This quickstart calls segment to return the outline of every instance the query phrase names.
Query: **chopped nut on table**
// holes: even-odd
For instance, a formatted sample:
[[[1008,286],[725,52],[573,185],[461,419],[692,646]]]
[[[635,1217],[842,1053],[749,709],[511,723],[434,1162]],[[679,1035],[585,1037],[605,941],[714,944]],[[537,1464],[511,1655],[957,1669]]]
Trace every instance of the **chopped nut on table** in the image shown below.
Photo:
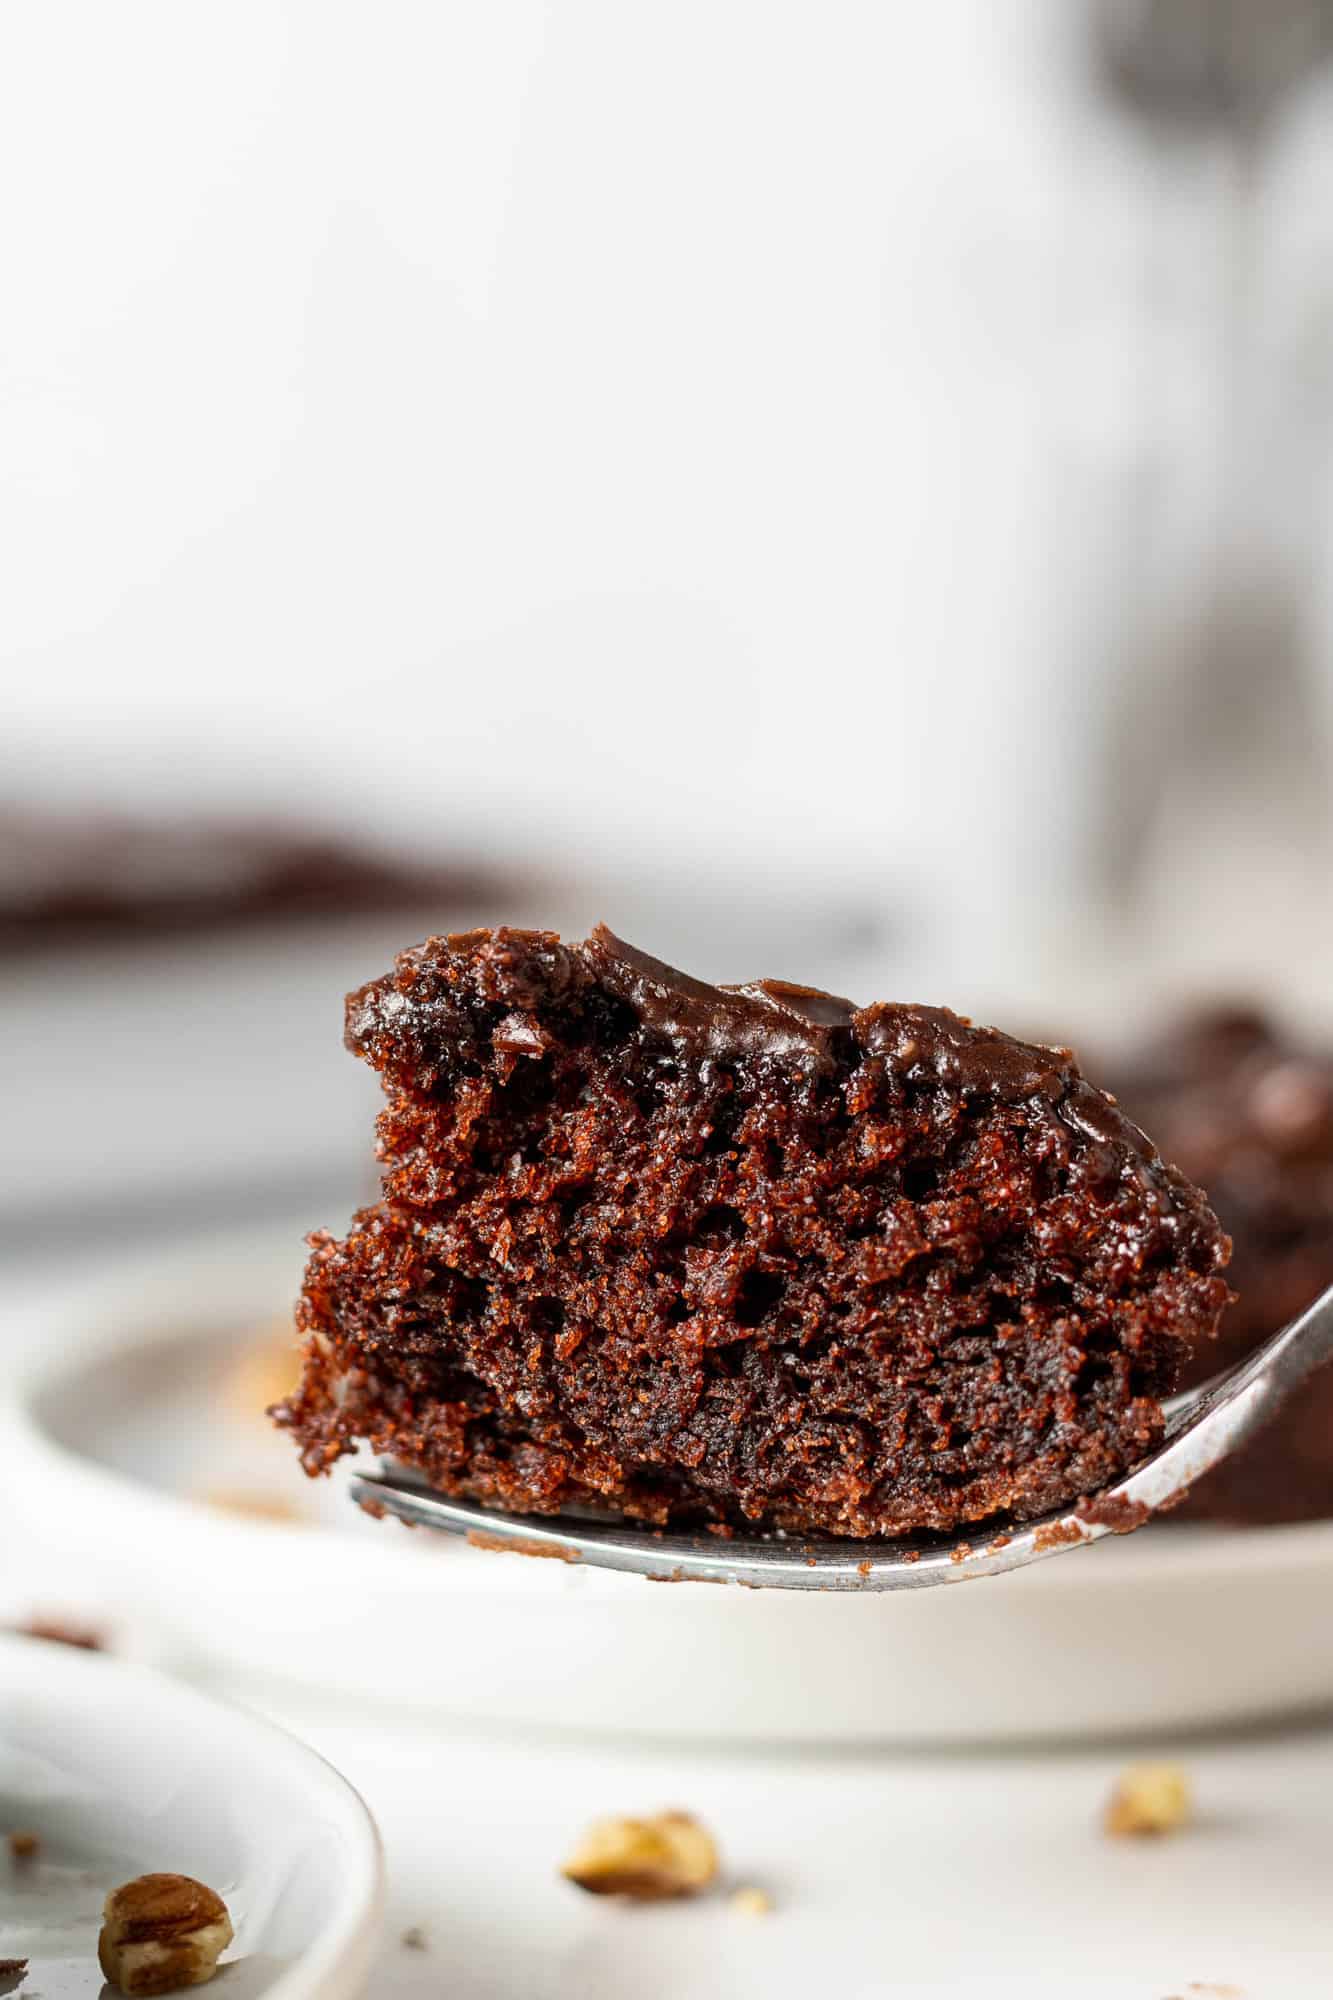
[[[742,1886],[733,1891],[729,1899],[731,1909],[741,1914],[754,1917],[770,1914],[773,1907],[771,1898],[762,1888],[755,1886]]]
[[[14,1863],[26,1863],[35,1859],[40,1849],[40,1836],[35,1832],[27,1830],[15,1830],[8,1834],[8,1845],[11,1858]]]
[[[1191,1818],[1192,1802],[1188,1778],[1182,1767],[1169,1763],[1143,1763],[1128,1767],[1119,1778],[1105,1810],[1103,1829],[1112,1836],[1159,1835],[1177,1830]]]
[[[665,1812],[649,1818],[608,1818],[593,1823],[561,1870],[565,1877],[590,1893],[647,1901],[691,1895],[711,1883],[718,1870],[718,1853],[712,1837],[696,1819],[682,1812]]]
[[[68,1619],[35,1615],[13,1629],[22,1635],[65,1645],[81,1650],[100,1651],[105,1649],[105,1638],[96,1628]]]
[[[268,1407],[280,1402],[292,1393],[300,1377],[301,1357],[290,1313],[277,1316],[267,1325],[257,1329],[232,1366],[223,1389],[225,1404],[233,1414],[241,1418],[261,1419]]]
[[[215,1510],[248,1519],[276,1523],[298,1523],[302,1518],[297,1507],[286,1496],[248,1492],[235,1489],[209,1488],[201,1494],[204,1503]]]
[[[233,1939],[233,1928],[225,1905],[213,1890],[190,1878],[179,1874],[157,1873],[144,1875],[112,1891],[106,1900],[97,1956],[105,1978],[128,1995],[157,1995],[206,1982],[214,1976],[219,1955]]]

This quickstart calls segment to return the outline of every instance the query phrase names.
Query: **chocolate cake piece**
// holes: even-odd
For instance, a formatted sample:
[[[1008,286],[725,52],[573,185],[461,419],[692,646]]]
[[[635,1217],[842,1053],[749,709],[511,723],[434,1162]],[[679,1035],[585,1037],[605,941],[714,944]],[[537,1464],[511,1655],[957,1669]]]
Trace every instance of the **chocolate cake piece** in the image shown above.
[[[348,1001],[347,1044],[381,1073],[389,1102],[378,1125],[384,1199],[356,1216],[345,1238],[315,1235],[298,1317],[310,1337],[303,1386],[277,1413],[317,1474],[360,1440],[418,1470],[439,1489],[523,1512],[592,1504],[651,1522],[864,1536],[1039,1514],[1109,1481],[1155,1445],[1181,1365],[1212,1333],[1226,1299],[1224,1235],[1202,1197],[1078,1071],[1068,1051],[1027,1045],[934,1007],[852,1004],[780,981],[712,988],[598,931],[583,945],[509,928],[427,940]]]
[[[187,818],[161,824],[102,816],[66,818],[0,809],[0,958],[29,951],[143,943],[173,936],[397,913],[403,915],[447,907],[465,913],[513,896],[514,885],[480,862],[438,860],[370,850],[272,823]]]
[[[1223,1316],[1218,1343],[1206,1342],[1192,1359],[1185,1380],[1196,1382],[1241,1359],[1303,1310],[1333,1281],[1333,1052],[1301,1043],[1252,1010],[1214,1007],[1178,1021],[1121,1066],[1116,1092],[1130,1113],[1147,1121],[1166,1155],[1206,1188],[1235,1246],[1228,1277],[1237,1297]],[[1326,1368],[1292,1398],[1256,1439],[1199,1482],[1179,1512],[1186,1517],[1269,1523],[1333,1516],[1333,1368]]]

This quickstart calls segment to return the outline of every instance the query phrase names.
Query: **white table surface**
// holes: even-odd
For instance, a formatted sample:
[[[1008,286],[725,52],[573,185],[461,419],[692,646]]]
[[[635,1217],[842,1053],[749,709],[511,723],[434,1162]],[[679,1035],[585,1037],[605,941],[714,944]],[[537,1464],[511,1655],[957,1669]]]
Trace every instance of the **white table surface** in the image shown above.
[[[1110,1841],[1099,1831],[1099,1808],[1133,1746],[1096,1746],[1053,1752],[886,1755],[721,1754],[584,1742],[487,1739],[420,1722],[348,1713],[288,1694],[259,1704],[315,1745],[365,1794],[386,1842],[390,1888],[386,1933],[371,1988],[377,2000],[701,2000],[929,1992],[1147,2000],[1241,1993],[1284,2000],[1333,1991],[1333,1731],[1323,1729],[1173,1746],[1195,1781],[1198,1817],[1188,1830],[1162,1841]],[[726,1889],[696,1902],[643,1909],[587,1897],[557,1877],[558,1862],[588,1818],[676,1805],[694,1811],[710,1825],[723,1849]],[[774,1899],[771,1915],[747,1916],[729,1906],[726,1888],[758,1884]],[[425,1932],[424,1952],[401,1943],[411,1926]]]

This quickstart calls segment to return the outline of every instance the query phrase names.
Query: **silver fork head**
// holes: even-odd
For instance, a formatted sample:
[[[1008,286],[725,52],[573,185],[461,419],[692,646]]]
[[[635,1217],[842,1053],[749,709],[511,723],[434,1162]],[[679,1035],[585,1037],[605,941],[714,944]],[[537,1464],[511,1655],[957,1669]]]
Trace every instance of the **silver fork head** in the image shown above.
[[[1114,1484],[1063,1512],[1018,1525],[982,1527],[967,1538],[914,1537],[892,1540],[808,1540],[780,1535],[728,1538],[668,1533],[621,1521],[510,1515],[464,1500],[449,1499],[393,1469],[359,1475],[352,1481],[352,1495],[363,1507],[464,1538],[476,1547],[631,1573],[656,1581],[693,1581],[800,1590],[873,1591],[917,1589],[996,1575],[1115,1533],[1128,1533],[1184,1497],[1192,1483],[1254,1435],[1321,1364],[1333,1359],[1333,1286],[1310,1308],[1230,1373],[1168,1406],[1165,1437],[1157,1451]]]

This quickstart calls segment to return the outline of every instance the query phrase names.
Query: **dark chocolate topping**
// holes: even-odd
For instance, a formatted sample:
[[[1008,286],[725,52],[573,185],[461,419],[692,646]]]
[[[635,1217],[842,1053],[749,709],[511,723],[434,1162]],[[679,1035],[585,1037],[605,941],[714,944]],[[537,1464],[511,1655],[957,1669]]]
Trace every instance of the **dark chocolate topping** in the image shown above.
[[[618,939],[604,924],[595,927],[582,951],[603,984],[634,1009],[646,1030],[659,1033],[686,1052],[721,1059],[737,1054],[812,1055],[821,1065],[832,1061],[834,1030],[850,1026],[855,1013],[852,1003],[821,991],[772,979],[733,986],[714,986],[690,976]]]
[[[776,979],[712,986],[632,946],[599,924],[583,944],[565,944],[555,933],[506,927],[433,938],[399,955],[393,974],[371,982],[347,999],[347,1046],[377,1063],[385,1051],[408,1052],[423,1073],[442,1059],[457,1030],[457,1005],[462,992],[505,1015],[483,1031],[487,1039],[516,1054],[541,1055],[543,1034],[523,1021],[554,1000],[600,989],[628,1007],[648,1043],[660,1038],[682,1063],[796,1062],[820,1079],[870,1057],[908,1085],[1001,1104],[1040,1103],[1082,1140],[1111,1149],[1120,1171],[1179,1178],[1161,1166],[1155,1147],[1106,1094],[1085,1080],[1068,1048],[1029,1044],[941,1007],[880,1002],[860,1009],[842,996]]]
[[[1001,1100],[1014,1103],[1037,1095],[1055,1100],[1064,1094],[1075,1072],[1070,1051],[1025,1044],[994,1029],[975,1029],[969,1020],[945,1008],[881,1003],[862,1010],[855,1017],[856,1037],[867,1053],[882,1056],[896,1074],[934,1081],[963,1093],[981,1091]]]
[[[1127,1125],[1105,1096],[1082,1079],[1069,1049],[1028,1044],[994,1029],[980,1029],[948,1008],[882,1003],[860,1009],[844,998],[814,988],[773,979],[714,986],[686,974],[620,940],[604,925],[596,926],[583,950],[600,980],[635,1010],[646,1030],[661,1033],[687,1053],[725,1060],[728,1056],[766,1054],[783,1057],[809,1053],[823,1067],[834,1059],[836,1032],[849,1029],[863,1052],[883,1058],[893,1072],[909,1080],[933,1081],[963,1094],[984,1093],[997,1100],[1018,1103],[1037,1096],[1056,1104],[1087,1138],[1124,1145]],[[1153,1153],[1150,1143],[1135,1131],[1144,1152]]]

